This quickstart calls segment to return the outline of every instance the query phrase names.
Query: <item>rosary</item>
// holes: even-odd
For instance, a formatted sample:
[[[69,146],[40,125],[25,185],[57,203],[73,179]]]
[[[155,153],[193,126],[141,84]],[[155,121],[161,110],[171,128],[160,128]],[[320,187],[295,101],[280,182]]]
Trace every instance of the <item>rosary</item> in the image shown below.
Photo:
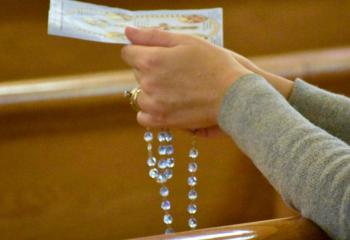
[[[163,211],[164,211],[163,222],[166,226],[165,234],[175,233],[173,227],[172,229],[173,218],[170,213],[171,207],[171,203],[168,197],[169,197],[170,191],[167,185],[168,181],[173,178],[173,169],[175,166],[173,139],[174,139],[172,133],[166,129],[161,129],[156,135],[149,129],[147,129],[144,135],[144,140],[147,145],[147,151],[148,155],[147,160],[147,164],[149,168],[148,174],[154,181],[160,185],[159,193],[162,198],[160,206]],[[198,224],[195,215],[197,212],[197,206],[196,202],[198,195],[196,190],[197,180],[196,173],[198,168],[197,159],[199,155],[199,151],[196,147],[196,135],[194,131],[193,136],[191,149],[189,151],[188,156],[189,160],[188,167],[188,171],[189,175],[187,181],[188,187],[189,185],[188,198],[189,202],[187,207],[187,211],[189,215],[188,222],[189,229],[196,229]],[[138,88],[134,88],[133,90],[125,92],[125,96],[129,98],[130,105],[136,112],[141,111],[137,103],[137,98],[142,89]],[[156,141],[158,146],[156,148],[155,146]]]
[[[149,176],[156,181],[156,183],[160,184],[160,194],[162,198],[161,209],[164,211],[163,222],[167,226],[165,232],[167,234],[175,232],[171,226],[173,222],[173,218],[170,213],[171,208],[171,204],[168,198],[170,191],[166,184],[173,176],[173,169],[175,165],[175,160],[173,156],[174,152],[174,148],[172,144],[173,136],[169,130],[161,130],[157,135],[156,139],[158,142],[158,158],[154,155],[153,146],[155,138],[153,133],[149,129],[145,132],[144,139],[147,144],[148,157],[147,164],[149,167]],[[189,188],[188,196],[189,202],[187,209],[188,215],[189,213],[188,226],[192,229],[197,228],[197,220],[195,217],[197,210],[196,200],[198,195],[195,187],[197,184],[197,179],[196,174],[198,167],[196,160],[197,160],[199,153],[196,147],[196,141],[195,134],[193,134],[192,148],[190,150],[188,155],[189,159],[188,168],[189,176],[187,181]]]

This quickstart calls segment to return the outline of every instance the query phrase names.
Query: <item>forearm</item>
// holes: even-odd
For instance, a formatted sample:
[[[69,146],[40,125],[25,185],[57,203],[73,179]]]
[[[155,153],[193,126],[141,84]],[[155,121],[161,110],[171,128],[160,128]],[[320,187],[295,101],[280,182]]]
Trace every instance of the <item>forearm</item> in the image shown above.
[[[231,51],[232,55],[241,64],[255,73],[264,77],[281,95],[285,97],[296,110],[313,123],[349,144],[350,144],[350,99],[344,96],[339,95],[322,90],[314,86],[308,84],[300,80],[294,82],[282,77],[266,71],[260,68],[248,59],[236,53]]]
[[[293,107],[305,117],[318,126],[324,129],[333,135],[341,139],[350,145],[350,99],[344,96],[325,91],[300,80],[296,80],[293,90],[288,100]]]
[[[291,107],[285,99],[279,94],[262,78],[251,74],[239,80],[230,88],[225,97],[219,122],[221,127],[231,136],[242,150],[253,160],[256,165],[288,202],[301,212],[303,216],[311,219],[318,224],[333,237],[339,239],[349,239],[350,199],[350,147],[344,143],[311,123]]]

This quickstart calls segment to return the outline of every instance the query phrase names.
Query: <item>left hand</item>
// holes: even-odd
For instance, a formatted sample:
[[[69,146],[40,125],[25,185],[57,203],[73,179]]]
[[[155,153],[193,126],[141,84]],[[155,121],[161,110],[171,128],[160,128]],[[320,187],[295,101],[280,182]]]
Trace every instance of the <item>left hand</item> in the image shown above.
[[[138,104],[142,110],[137,114],[138,123],[146,127],[165,128],[175,127],[187,130],[212,128],[216,128],[222,100],[227,89],[240,77],[251,72],[236,61],[232,56],[231,52],[213,45],[203,40],[188,35],[176,34],[154,29],[142,29],[126,28],[126,35],[133,44],[126,46],[122,49],[122,57],[134,70],[136,79],[142,90],[138,98]]]

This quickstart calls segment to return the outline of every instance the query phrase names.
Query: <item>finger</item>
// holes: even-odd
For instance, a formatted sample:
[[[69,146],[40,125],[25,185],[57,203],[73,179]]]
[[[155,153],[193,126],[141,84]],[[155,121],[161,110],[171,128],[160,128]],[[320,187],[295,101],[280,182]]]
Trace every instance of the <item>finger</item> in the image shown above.
[[[141,74],[141,72],[137,69],[135,68],[131,71],[133,71],[133,75],[134,75],[136,81],[140,84]]]
[[[148,47],[136,45],[130,45],[123,47],[121,53],[122,59],[130,66],[139,70],[142,70],[149,67],[155,63],[157,58],[158,60],[161,56],[162,52],[163,52],[161,48],[157,47]]]
[[[141,91],[138,96],[136,100],[137,102],[137,104],[142,111],[143,112],[147,113],[154,114],[157,112],[155,109],[154,103],[152,99],[148,94],[143,91]]]
[[[217,126],[213,126],[215,127],[211,127],[199,129],[196,131],[196,135],[200,136],[198,137],[210,138],[214,138],[219,136],[223,134],[222,130]]]
[[[124,46],[121,50],[121,56],[124,61],[129,65],[137,69],[139,69],[140,62],[141,57],[144,55],[143,53],[147,52],[147,48],[146,47],[131,45],[126,45],[128,46]]]
[[[140,125],[144,127],[157,128],[165,128],[170,127],[172,126],[167,126],[164,120],[160,118],[155,115],[141,111],[137,113],[137,120]]]
[[[189,42],[191,38],[189,36],[181,34],[167,32],[159,29],[154,28],[150,29],[140,29],[128,27],[125,30],[125,34],[130,41],[134,44],[139,45],[150,46],[173,47],[181,44],[185,44]]]

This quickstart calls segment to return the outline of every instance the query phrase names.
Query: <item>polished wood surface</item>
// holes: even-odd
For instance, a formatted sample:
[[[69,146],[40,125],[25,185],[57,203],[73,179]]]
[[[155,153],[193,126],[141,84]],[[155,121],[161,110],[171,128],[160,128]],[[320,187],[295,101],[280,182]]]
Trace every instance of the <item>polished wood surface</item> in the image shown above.
[[[328,49],[317,51],[309,51],[262,57],[255,58],[255,62],[263,68],[283,76],[293,79],[297,78],[297,77],[305,79],[309,82],[317,85],[334,92],[337,92],[349,95],[350,83],[349,79],[350,71],[350,48],[344,48]]]
[[[331,240],[321,229],[311,222],[305,219],[298,217],[294,217],[292,218],[276,219],[272,220],[236,225],[205,229],[187,232],[164,235],[153,236],[141,239],[148,240],[155,240],[164,239],[175,240],[193,239],[197,240],[218,239],[222,239],[241,240],[245,239],[268,240],[308,240],[312,239],[323,240]]]
[[[0,228],[3,239],[117,239],[152,235],[162,232],[159,191],[158,187],[147,175],[145,144],[142,140],[143,130],[135,123],[135,115],[126,103],[110,102],[96,105],[85,104],[79,107],[63,107],[44,109],[36,109],[35,104],[30,106],[30,110],[7,114],[1,116],[0,152],[1,156],[0,169]],[[200,196],[199,201],[200,210],[198,215],[201,227],[210,227],[273,218],[276,193],[252,164],[233,144],[228,137],[210,140],[200,139],[198,146],[201,151],[198,192]],[[186,218],[184,214],[186,203],[186,161],[182,161],[190,145],[190,139],[187,134],[175,131],[175,143],[177,163],[175,170],[176,181],[169,183],[172,190],[171,199],[174,204],[172,212],[175,219],[175,229],[186,230]]]
[[[122,89],[133,87],[135,83],[129,72],[111,72],[88,75],[79,75],[2,83],[0,87],[0,154],[2,159],[0,163],[0,230],[4,239],[119,239],[159,234],[163,229],[159,207],[158,186],[147,177],[147,168],[145,164],[145,145],[142,140],[143,129],[136,124],[135,115],[122,95]],[[249,222],[293,215],[294,213],[284,205],[278,195],[249,160],[234,144],[228,137],[214,139],[199,139],[199,148],[201,152],[199,178],[199,214],[200,228],[204,228]],[[188,134],[181,132],[175,132],[177,153],[176,180],[169,184],[172,190],[171,199],[175,204],[172,212],[176,220],[174,226],[177,231],[186,230],[186,217],[184,213],[186,204],[186,161],[182,161],[190,144]],[[306,56],[316,64],[317,56],[326,56],[332,65],[339,60],[339,65],[346,73],[349,66],[342,59],[338,59],[339,52],[348,53],[347,49],[298,54],[300,60],[308,64]],[[290,72],[291,68],[299,69],[300,65],[288,64],[280,65],[275,70],[293,77],[299,75],[307,77],[310,72]],[[270,64],[274,58],[281,59],[295,58],[297,54],[265,57],[255,59],[258,64],[274,70]],[[326,81],[339,91],[349,92],[348,81],[335,77]],[[323,61],[312,74],[321,78],[330,71]]]
[[[85,0],[91,2],[130,9],[171,9],[194,8],[223,7],[224,11],[224,20],[225,46],[244,55],[255,56],[295,51],[343,46],[350,45],[350,29],[348,25],[350,21],[350,0],[321,0],[317,1],[311,0],[278,1],[270,0],[261,1],[257,0],[248,1],[210,0],[180,0],[176,1],[142,0],[113,1],[107,0]],[[47,20],[49,0],[26,1],[22,0],[2,0],[0,10],[0,81],[7,81],[11,79],[25,79],[70,74],[126,69],[127,67],[120,59],[120,46],[82,41],[51,36],[47,36]]]
[[[125,71],[115,71],[58,77],[53,77],[38,79],[28,79],[17,81],[0,83],[0,113],[9,110],[18,111],[18,107],[22,105],[34,104],[37,107],[48,103],[51,108],[50,102],[57,106],[63,101],[65,106],[80,104],[95,104],[108,101],[110,102],[123,101],[123,93],[125,89],[130,89],[136,86],[135,80],[131,71]],[[327,89],[332,89],[332,87],[345,94],[349,94],[350,84],[348,77],[350,74],[350,48],[340,48],[336,49],[321,50],[257,57],[252,59],[256,64],[265,69],[285,77],[292,79],[299,77]]]

